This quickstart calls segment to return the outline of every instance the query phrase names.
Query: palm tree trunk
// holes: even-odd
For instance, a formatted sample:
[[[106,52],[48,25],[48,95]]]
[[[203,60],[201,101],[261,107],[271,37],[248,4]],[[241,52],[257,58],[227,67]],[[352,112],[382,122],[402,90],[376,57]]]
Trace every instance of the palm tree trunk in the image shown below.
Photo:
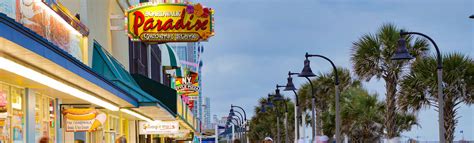
[[[316,118],[316,131],[317,129],[316,135],[318,136],[322,135],[323,132],[322,127],[322,123],[323,125],[321,118],[320,118],[322,114],[322,111],[318,109],[315,111],[317,112],[316,116],[315,120]]]
[[[445,101],[444,112],[444,126],[446,130],[445,135],[445,139],[447,143],[452,143],[454,139],[455,126],[457,121],[455,116],[455,112],[454,107],[455,109],[455,104],[451,99],[450,101],[449,99]]]
[[[396,129],[396,97],[395,99],[396,88],[397,84],[394,82],[397,82],[393,79],[388,78],[384,81],[386,81],[386,93],[387,91],[386,99],[387,109],[386,107],[385,121],[384,125],[387,133],[387,135],[386,135],[389,140],[397,136]]]

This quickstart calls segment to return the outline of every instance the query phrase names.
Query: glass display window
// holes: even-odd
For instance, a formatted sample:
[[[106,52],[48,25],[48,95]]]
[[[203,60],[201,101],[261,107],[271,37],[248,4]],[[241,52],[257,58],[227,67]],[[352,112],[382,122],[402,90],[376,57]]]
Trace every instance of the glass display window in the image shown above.
[[[55,99],[46,95],[38,93],[36,93],[35,117],[35,121],[36,125],[35,128],[35,141],[37,142],[42,138],[40,137],[45,137],[45,136],[49,138],[49,143],[56,143],[56,129],[55,125],[56,119],[56,112],[57,112]]]
[[[114,143],[115,139],[120,136],[121,136],[121,121],[119,117],[112,115],[109,114],[106,122],[107,126],[106,135],[106,142],[109,143]]]
[[[25,96],[25,92],[24,88],[19,87],[0,82],[0,143],[25,143],[25,114],[24,116],[25,105],[24,100]]]

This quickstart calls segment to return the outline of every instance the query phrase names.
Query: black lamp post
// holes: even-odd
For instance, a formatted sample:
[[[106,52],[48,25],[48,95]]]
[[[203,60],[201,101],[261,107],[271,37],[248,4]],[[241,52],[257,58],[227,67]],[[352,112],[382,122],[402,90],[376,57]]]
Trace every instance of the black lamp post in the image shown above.
[[[295,124],[295,142],[297,142],[300,137],[299,132],[299,128],[298,121],[299,121],[301,117],[300,118],[299,104],[298,93],[297,95],[296,89],[293,83],[291,75],[297,75],[300,73],[292,73],[290,70],[288,73],[287,83],[285,87],[284,91],[293,91],[293,92],[295,96]]]
[[[442,57],[439,49],[437,45],[433,39],[426,35],[422,33],[416,32],[408,32],[400,31],[400,38],[398,42],[398,47],[391,59],[394,60],[409,60],[414,58],[414,57],[410,55],[406,46],[406,42],[405,35],[418,35],[423,37],[429,40],[434,46],[436,50],[437,58],[437,67],[438,89],[438,106],[439,120],[438,118],[439,126],[439,138],[441,143],[442,143],[446,142],[445,135],[446,130],[444,126],[444,99],[442,83],[443,82],[442,77],[442,73],[443,69],[442,64]],[[474,15],[470,17],[474,19]]]
[[[339,86],[339,81],[337,69],[333,62],[328,58],[322,55],[313,55],[306,53],[305,56],[304,67],[302,71],[299,75],[301,77],[305,77],[309,82],[312,88],[311,90],[313,94],[312,96],[313,110],[313,117],[312,119],[313,125],[317,125],[314,121],[314,100],[315,102],[314,88],[311,81],[308,77],[314,77],[315,75],[312,71],[310,65],[310,61],[307,59],[310,57],[317,57],[322,58],[328,61],[329,61],[332,66],[335,73],[335,91],[336,97],[335,101],[336,111],[336,120],[335,118],[336,124],[336,141],[337,143],[341,143],[342,142],[341,135],[341,124],[340,115],[339,94],[340,94],[338,86]],[[313,141],[314,143],[315,135],[315,130],[313,127]]]
[[[244,140],[246,140],[242,142],[248,142],[247,132],[248,128],[248,124],[246,116],[246,112],[245,111],[242,107],[236,105],[232,105],[231,103],[231,109],[235,108],[234,107],[239,109],[242,110],[242,111],[244,115],[243,122],[244,123],[243,126],[244,130],[245,128],[244,132],[245,136],[244,134]]]
[[[237,116],[233,110],[232,108],[231,111],[229,114],[229,116],[234,117],[236,117],[237,118],[239,122],[238,121],[239,125],[241,125],[243,124],[243,119],[241,117]]]
[[[281,86],[277,84],[278,85],[276,85],[275,96],[278,101],[282,101],[284,105],[285,109],[284,121],[285,129],[285,143],[289,143],[290,141],[289,142],[288,127],[288,110],[287,103],[283,96],[280,93],[279,88],[284,87],[286,88],[286,86]]]
[[[242,122],[240,118],[237,116],[234,115],[236,114],[229,113],[228,120],[228,122],[232,123],[236,126],[234,126],[235,128],[233,129],[237,132],[236,135],[237,133],[237,138],[241,138],[242,137],[241,130],[242,126],[241,122]],[[237,122],[235,123],[231,122],[233,121]],[[233,118],[236,117],[238,118]]]
[[[232,112],[237,113],[236,116],[238,114],[242,120],[243,119],[244,119],[243,115],[241,115],[243,114],[238,111],[235,110]],[[243,121],[242,124],[245,124]]]
[[[230,126],[228,125],[232,124],[231,130],[232,130],[231,140],[233,141],[235,138],[235,131],[236,127],[239,128],[239,124],[234,123],[232,119],[236,120],[237,119],[230,117],[232,116],[228,116],[227,119],[226,126]]]
[[[310,62],[308,58],[306,56],[306,58],[304,61],[304,67],[301,73],[297,75],[299,76],[297,77],[303,77],[307,79],[311,87],[312,100],[311,101],[311,119],[312,133],[312,137],[311,142],[315,142],[314,141],[316,135],[316,131],[315,110],[315,98],[314,93],[315,95],[314,88],[314,87],[309,77],[314,77],[316,76],[312,71],[310,67]]]

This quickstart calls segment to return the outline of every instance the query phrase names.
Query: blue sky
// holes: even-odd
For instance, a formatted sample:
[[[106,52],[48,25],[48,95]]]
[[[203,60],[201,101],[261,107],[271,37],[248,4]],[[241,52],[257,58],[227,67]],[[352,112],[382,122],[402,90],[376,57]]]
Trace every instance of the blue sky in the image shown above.
[[[443,53],[458,52],[474,57],[474,20],[468,19],[469,15],[474,14],[474,2],[470,0],[444,1],[438,0],[399,1],[381,0],[359,0],[355,1],[347,0],[236,0],[199,0],[202,4],[215,9],[215,36],[205,43],[203,78],[203,95],[211,98],[211,113],[220,116],[227,115],[231,104],[243,106],[246,110],[249,117],[253,115],[253,108],[257,104],[256,99],[265,96],[274,89],[275,84],[285,84],[288,70],[299,72],[302,68],[305,52],[322,54],[332,59],[336,65],[351,68],[350,57],[352,42],[356,41],[362,34],[376,31],[383,23],[393,23],[402,28],[427,34],[435,40]],[[410,132],[403,134],[412,137],[418,136],[423,140],[434,140],[438,139],[437,126],[437,113],[431,109],[427,109],[419,113],[421,128],[416,127]],[[474,107],[463,106],[460,112],[461,117],[455,135],[456,140],[461,138],[460,130],[464,130],[465,137],[474,141]],[[363,85],[370,91],[385,95],[384,82],[375,79]],[[330,65],[325,61],[313,58],[312,67],[314,72],[322,72],[329,71]],[[294,84],[303,84],[305,80],[297,79]]]

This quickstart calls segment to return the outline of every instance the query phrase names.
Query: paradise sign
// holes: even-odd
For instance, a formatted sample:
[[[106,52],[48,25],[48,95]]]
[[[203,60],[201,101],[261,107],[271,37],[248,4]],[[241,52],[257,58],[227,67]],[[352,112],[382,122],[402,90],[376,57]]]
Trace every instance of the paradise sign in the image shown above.
[[[212,24],[213,20],[212,15],[213,11],[209,8],[205,8],[199,3],[191,5],[192,4],[164,4],[142,3],[137,7],[131,7],[127,14],[128,31],[130,38],[134,41],[139,41],[156,43],[175,42],[194,42],[206,40],[213,35],[213,29]]]

